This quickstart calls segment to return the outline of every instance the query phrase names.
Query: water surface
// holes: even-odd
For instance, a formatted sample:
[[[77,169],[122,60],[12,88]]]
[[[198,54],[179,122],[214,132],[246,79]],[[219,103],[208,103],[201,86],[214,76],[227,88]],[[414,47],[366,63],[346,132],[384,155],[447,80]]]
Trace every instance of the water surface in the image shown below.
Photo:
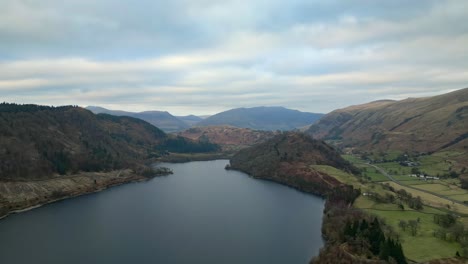
[[[0,263],[61,263],[197,263],[307,263],[312,256],[316,255],[323,244],[320,231],[322,219],[323,203],[321,199],[272,182],[253,179],[240,172],[224,170],[227,160],[193,162],[181,164],[164,164],[174,171],[173,175],[156,178],[148,182],[123,185],[98,193],[74,198],[8,217],[0,221]]]

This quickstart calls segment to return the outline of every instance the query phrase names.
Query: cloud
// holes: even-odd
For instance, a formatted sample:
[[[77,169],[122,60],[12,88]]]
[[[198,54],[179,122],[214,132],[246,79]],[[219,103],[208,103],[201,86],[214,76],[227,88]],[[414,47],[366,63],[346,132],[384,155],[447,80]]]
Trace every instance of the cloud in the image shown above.
[[[50,1],[3,0],[0,15],[0,93],[2,100],[22,103],[98,105],[125,110],[168,110],[177,114],[210,114],[231,108],[264,105],[279,105],[311,112],[327,112],[339,107],[385,98],[400,99],[405,96],[421,96],[432,95],[468,86],[468,25],[465,20],[468,4],[464,0],[434,1],[309,1],[302,0],[284,1],[214,1],[208,0],[140,1]]]

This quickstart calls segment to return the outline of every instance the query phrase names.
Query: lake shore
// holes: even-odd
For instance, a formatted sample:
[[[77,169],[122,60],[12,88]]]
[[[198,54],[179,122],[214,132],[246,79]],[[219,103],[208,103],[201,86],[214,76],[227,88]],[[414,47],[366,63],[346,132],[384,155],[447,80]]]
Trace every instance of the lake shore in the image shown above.
[[[0,182],[0,220],[12,214],[24,212],[40,207],[44,205],[79,196],[99,192],[105,190],[111,187],[133,182],[140,182],[148,180],[152,178],[135,174],[130,170],[124,170],[120,171],[84,173],[49,179],[29,181],[6,181]]]
[[[172,153],[169,155],[163,156],[156,159],[157,162],[178,163],[182,163],[194,161],[209,161],[223,159],[228,159],[232,157],[233,153],[219,152],[215,152],[217,153],[193,153],[195,154],[187,153]]]

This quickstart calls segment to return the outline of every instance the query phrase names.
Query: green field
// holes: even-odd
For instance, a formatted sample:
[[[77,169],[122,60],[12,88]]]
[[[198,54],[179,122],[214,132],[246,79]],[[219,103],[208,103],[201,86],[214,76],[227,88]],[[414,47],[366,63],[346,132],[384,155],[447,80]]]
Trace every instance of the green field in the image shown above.
[[[342,171],[333,167],[326,165],[311,165],[312,168],[316,170],[327,174],[335,178],[340,182],[354,186],[356,188],[361,188],[365,186],[359,181],[357,177],[348,173]]]
[[[427,182],[426,181],[416,180],[408,180],[404,181],[401,181],[402,184],[409,185],[416,187],[419,185],[427,184]]]
[[[433,214],[444,214],[445,212],[426,206],[422,211],[407,210],[402,211],[394,204],[378,204],[366,197],[362,196],[355,201],[355,206],[381,218],[398,233],[406,256],[410,259],[419,262],[427,261],[433,259],[453,257],[460,248],[458,244],[444,241],[433,236],[433,231],[439,228],[433,221]],[[420,227],[416,236],[412,236],[408,230],[404,231],[398,227],[399,220],[415,220],[420,218]]]
[[[442,175],[448,173],[449,169],[452,165],[447,159],[447,158],[449,154],[432,154],[434,155],[423,156],[419,158],[419,162],[421,163],[420,170],[432,176]]]
[[[451,195],[447,196],[450,197],[450,198],[461,202],[468,201],[468,193],[464,193],[466,194],[459,194]]]
[[[364,165],[366,169],[367,170],[363,172],[363,176],[373,182],[379,182],[388,181],[388,178],[379,172],[379,171],[372,167],[367,165],[368,166]]]
[[[447,258],[453,257],[457,251],[461,250],[459,243],[445,241],[433,236],[434,231],[441,228],[433,222],[433,214],[446,214],[451,210],[463,216],[468,214],[468,206],[459,205],[445,199],[426,193],[396,184],[380,173],[375,169],[358,158],[349,155],[345,158],[359,168],[366,168],[362,173],[365,179],[369,177],[370,181],[360,181],[359,178],[328,166],[312,166],[317,170],[322,171],[336,178],[341,182],[353,185],[356,188],[360,188],[362,192],[372,192],[384,195],[391,192],[383,188],[382,184],[387,183],[392,186],[397,190],[404,189],[414,196],[420,196],[425,204],[423,210],[417,211],[411,209],[405,204],[405,210],[401,210],[396,204],[388,203],[377,203],[368,197],[362,195],[355,201],[354,206],[364,210],[383,219],[398,235],[401,241],[406,256],[411,260],[422,262],[434,259]],[[468,200],[468,192],[459,187],[459,181],[454,179],[425,181],[409,176],[411,168],[402,166],[394,162],[375,164],[383,168],[387,171],[398,172],[398,174],[392,177],[406,185],[410,185],[416,188],[444,195],[447,197],[461,201]],[[404,231],[398,225],[400,220],[410,221],[419,219],[420,223],[418,233],[413,237],[409,230]],[[462,217],[458,220],[463,223],[468,222],[468,217]]]
[[[383,169],[404,185],[411,186],[421,190],[414,190],[391,181],[373,167],[367,164],[359,158],[351,155],[345,155],[345,158],[359,168],[365,168],[362,173],[365,178],[370,178],[370,182],[363,182],[367,190],[381,194],[389,192],[382,188],[382,184],[388,184],[397,190],[404,189],[415,197],[420,195],[424,204],[424,209],[416,212],[405,205],[405,210],[400,210],[396,204],[375,202],[367,196],[360,196],[353,205],[381,218],[397,232],[401,240],[405,254],[409,259],[419,262],[423,262],[428,260],[453,257],[460,248],[459,244],[442,240],[433,236],[433,232],[441,228],[433,222],[433,215],[454,212],[461,216],[458,221],[468,226],[468,206],[464,206],[434,195],[420,191],[423,190],[438,194],[461,202],[468,201],[468,191],[460,188],[460,179],[421,180],[410,176],[413,167],[402,166],[397,162],[376,163],[375,165]],[[417,161],[421,164],[417,167],[420,171],[432,176],[443,175],[449,173],[449,168],[454,166],[454,162],[449,159],[461,153],[444,152],[431,155],[418,157]],[[412,236],[409,231],[404,231],[398,226],[399,220],[413,220],[420,219],[420,228],[416,236]],[[388,153],[384,158],[389,161],[402,153]],[[374,156],[370,158],[382,160],[383,156]]]
[[[466,190],[458,191],[459,190],[448,189],[450,190],[446,190],[438,192],[439,194],[450,197],[452,196],[459,195],[463,195],[468,194]]]
[[[401,166],[399,163],[395,162],[389,162],[385,163],[376,163],[375,165],[382,168],[390,174],[393,175],[407,175],[411,174],[411,167]]]
[[[339,181],[346,184],[352,185],[354,188],[359,189],[363,192],[373,192],[378,193],[382,195],[386,195],[384,194],[390,192],[386,190],[378,183],[360,181],[359,177],[353,175],[342,171],[333,167],[325,165],[311,165],[312,168],[318,171],[326,173],[331,176],[335,178]]]
[[[341,156],[343,157],[343,158],[353,164],[365,163],[365,161],[361,159],[357,156],[348,154],[345,154]]]
[[[392,175],[393,178],[399,181],[408,181],[423,182],[423,181],[417,178],[406,175]]]
[[[442,191],[450,191],[451,189],[447,186],[442,184],[436,183],[432,183],[427,184],[420,184],[414,187],[425,190],[437,193],[439,193]]]

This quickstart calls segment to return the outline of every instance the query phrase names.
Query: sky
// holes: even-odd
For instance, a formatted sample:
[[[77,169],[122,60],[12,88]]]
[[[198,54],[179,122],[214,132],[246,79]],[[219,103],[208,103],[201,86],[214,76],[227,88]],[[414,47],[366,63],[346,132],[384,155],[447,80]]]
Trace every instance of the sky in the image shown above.
[[[468,0],[418,1],[396,0],[381,1],[367,0],[225,0],[221,1],[207,0],[0,0],[0,101],[52,105],[91,105],[129,111],[162,110],[178,115],[197,114],[212,114],[237,107],[282,106],[303,111],[326,113],[335,109],[376,100],[430,96],[468,87]]]

